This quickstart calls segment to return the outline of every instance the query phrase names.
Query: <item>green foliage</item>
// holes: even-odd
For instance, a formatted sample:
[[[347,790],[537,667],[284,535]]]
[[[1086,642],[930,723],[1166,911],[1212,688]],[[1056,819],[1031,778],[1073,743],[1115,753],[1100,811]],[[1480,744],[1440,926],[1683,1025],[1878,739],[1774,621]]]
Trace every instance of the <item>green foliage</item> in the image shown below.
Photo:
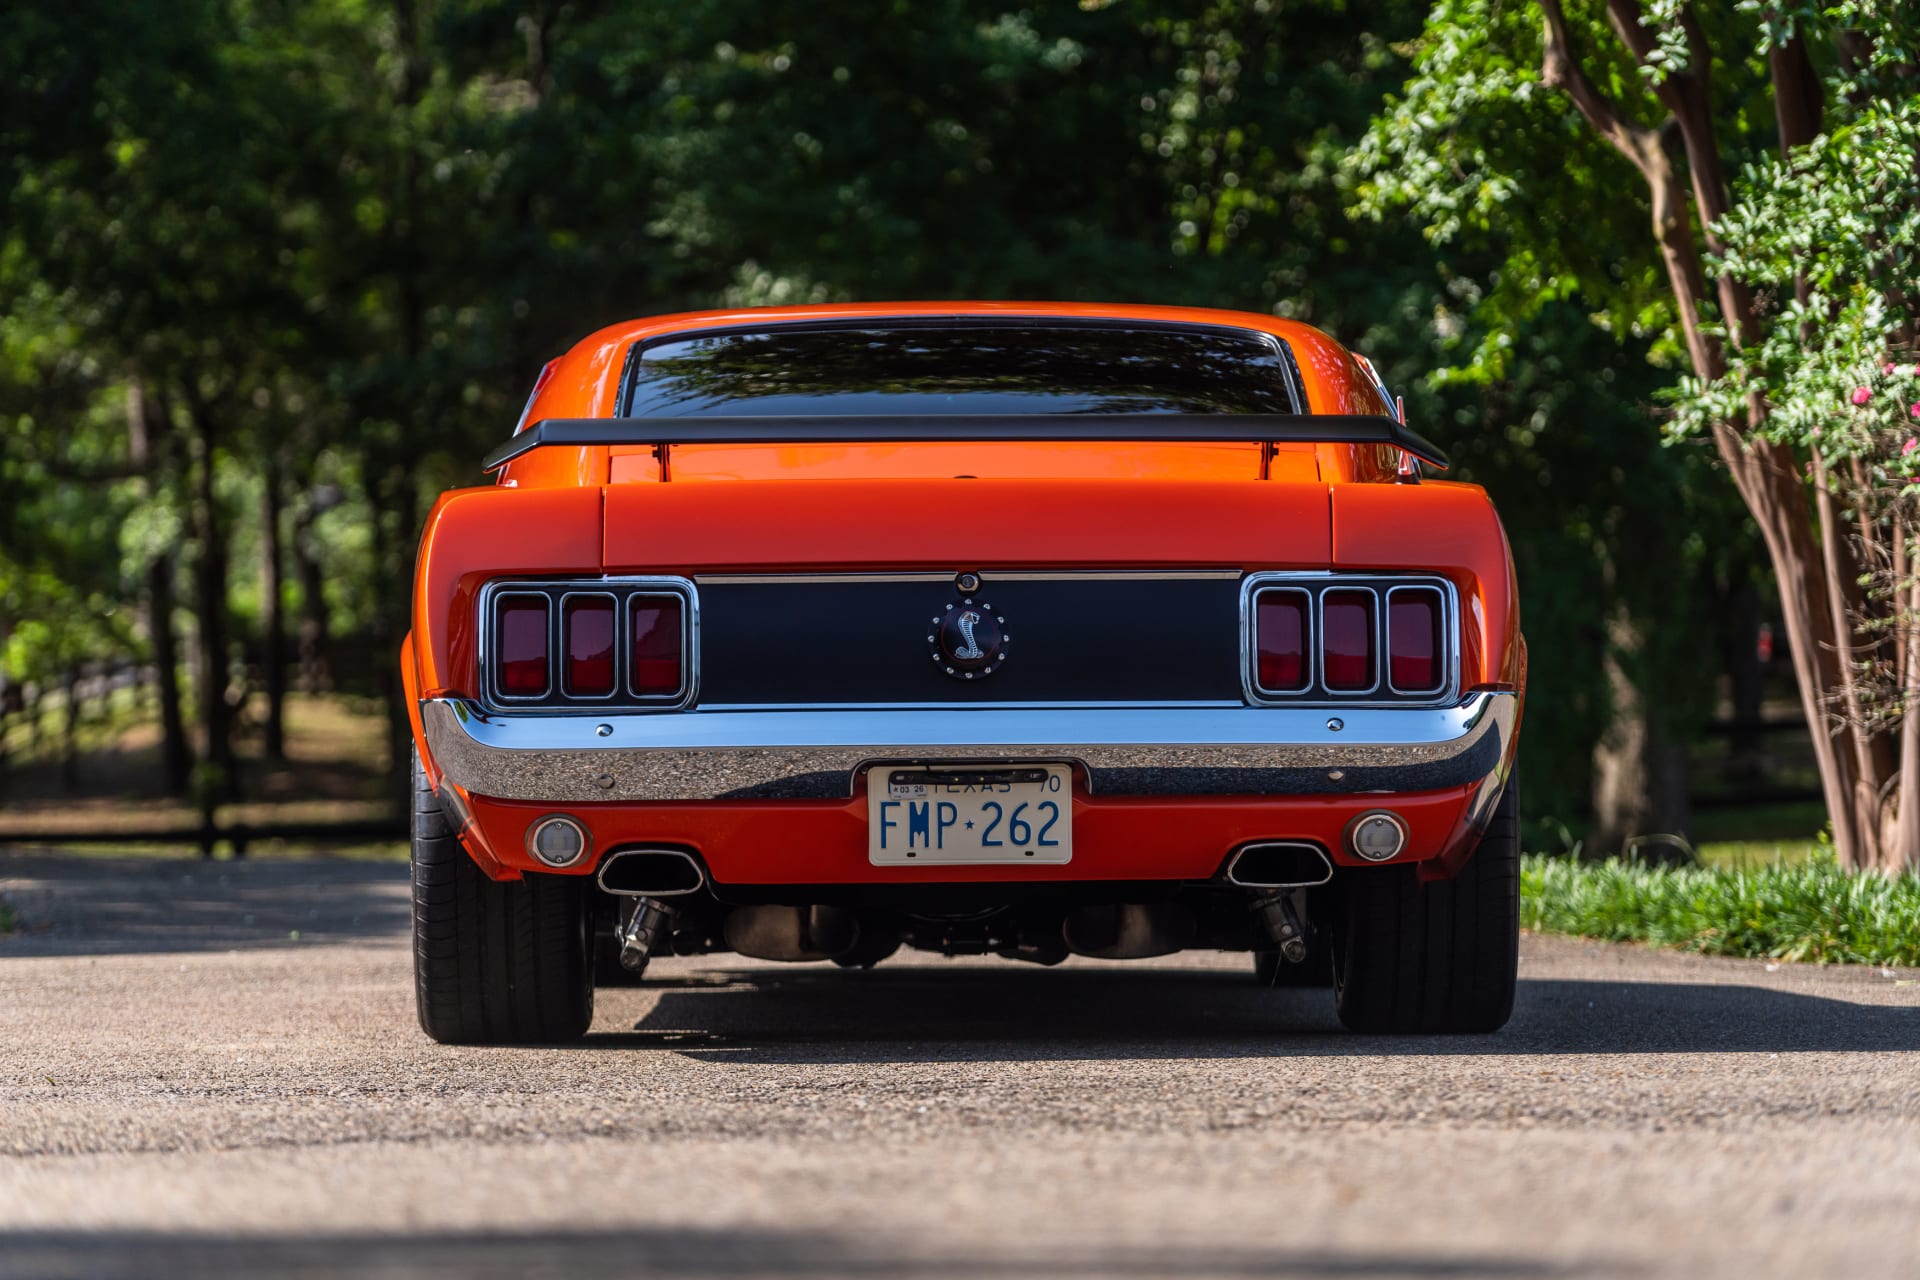
[[[597,326],[637,314],[703,306],[894,297],[1086,298],[1244,307],[1306,318],[1370,352],[1465,478],[1489,485],[1512,533],[1533,644],[1528,777],[1536,811],[1581,821],[1592,745],[1610,715],[1600,674],[1608,609],[1628,608],[1648,638],[1634,672],[1683,727],[1712,683],[1703,594],[1665,589],[1672,577],[1712,576],[1739,536],[1702,538],[1727,524],[1692,451],[1662,451],[1648,412],[1668,350],[1657,268],[1617,158],[1568,121],[1538,85],[1538,25],[1527,6],[1468,0],[1421,0],[921,1],[686,0],[682,4],[207,0],[104,0],[80,6],[31,6],[0,29],[0,492],[0,615],[10,679],[44,679],[73,654],[144,653],[127,608],[156,553],[187,583],[205,555],[193,486],[200,428],[208,425],[218,541],[231,568],[226,605],[244,645],[258,641],[260,501],[269,463],[286,479],[288,543],[317,563],[327,625],[388,652],[399,637],[416,528],[434,491],[479,480],[474,462],[511,424],[541,363]],[[146,468],[133,467],[122,390],[137,377],[162,412]],[[1619,568],[1672,565],[1658,583]]]
[[[1749,869],[1676,868],[1616,860],[1595,863],[1531,854],[1522,860],[1522,927],[1614,941],[1640,941],[1708,954],[1819,962],[1920,966],[1920,873],[1893,877],[1846,873],[1828,857]]]
[[[1899,485],[1920,472],[1920,459],[1907,444],[1920,429],[1920,372],[1911,297],[1920,275],[1920,95],[1906,100],[1872,99],[1851,113],[1848,122],[1784,160],[1751,165],[1743,172],[1734,209],[1716,226],[1725,241],[1724,265],[1737,279],[1781,298],[1781,306],[1764,319],[1760,341],[1730,352],[1728,373],[1712,382],[1684,378],[1676,392],[1676,431],[1696,434],[1739,413],[1752,392],[1767,398],[1769,435],[1819,453],[1829,464],[1857,459],[1877,486]]]

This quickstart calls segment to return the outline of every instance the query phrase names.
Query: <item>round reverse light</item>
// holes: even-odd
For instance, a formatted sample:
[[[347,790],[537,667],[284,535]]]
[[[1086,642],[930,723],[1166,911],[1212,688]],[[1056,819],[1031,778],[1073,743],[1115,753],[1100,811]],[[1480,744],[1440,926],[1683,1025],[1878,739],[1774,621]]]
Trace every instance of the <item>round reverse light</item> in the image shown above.
[[[554,815],[539,820],[529,829],[527,840],[528,851],[542,863],[554,867],[566,867],[576,864],[586,853],[589,846],[589,838],[583,826],[576,820],[565,815]]]
[[[1407,829],[1404,822],[1396,815],[1385,811],[1373,811],[1362,815],[1353,821],[1347,832],[1348,847],[1358,856],[1371,862],[1383,862],[1393,858],[1403,851],[1407,843]]]

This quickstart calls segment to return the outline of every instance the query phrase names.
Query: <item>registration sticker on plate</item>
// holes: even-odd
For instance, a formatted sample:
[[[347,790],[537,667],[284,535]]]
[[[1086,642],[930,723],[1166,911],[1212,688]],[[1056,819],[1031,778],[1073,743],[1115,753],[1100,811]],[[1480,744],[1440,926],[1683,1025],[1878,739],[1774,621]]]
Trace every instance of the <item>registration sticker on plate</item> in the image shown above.
[[[869,773],[869,859],[874,865],[979,864],[1065,864],[1072,858],[1072,767],[1066,763],[972,768],[876,766]]]

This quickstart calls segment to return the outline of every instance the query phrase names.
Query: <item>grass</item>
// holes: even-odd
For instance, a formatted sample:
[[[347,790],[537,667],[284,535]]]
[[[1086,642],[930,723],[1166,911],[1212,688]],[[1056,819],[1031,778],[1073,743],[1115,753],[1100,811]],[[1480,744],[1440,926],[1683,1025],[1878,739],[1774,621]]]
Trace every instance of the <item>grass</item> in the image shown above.
[[[1895,877],[1846,873],[1825,856],[1752,867],[1710,866],[1674,868],[1619,860],[1595,862],[1529,854],[1523,861],[1521,923],[1527,929],[1614,941],[1639,941],[1713,955],[1834,963],[1920,966],[1920,875],[1910,873]]]
[[[1788,839],[1710,842],[1695,846],[1695,853],[1704,865],[1714,868],[1736,870],[1753,870],[1776,864],[1797,865],[1825,856],[1825,848],[1818,838]]]
[[[1694,849],[1702,863],[1717,867],[1752,869],[1779,862],[1800,863],[1821,856],[1820,835],[1828,825],[1824,806],[1818,802],[1698,809],[1693,816]]]

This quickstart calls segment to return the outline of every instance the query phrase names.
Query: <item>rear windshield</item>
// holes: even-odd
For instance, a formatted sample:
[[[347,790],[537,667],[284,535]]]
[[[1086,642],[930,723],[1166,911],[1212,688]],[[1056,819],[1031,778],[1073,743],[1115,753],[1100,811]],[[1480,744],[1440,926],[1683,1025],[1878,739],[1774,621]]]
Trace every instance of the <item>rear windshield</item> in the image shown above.
[[[1099,413],[1292,413],[1288,364],[1277,341],[1259,333],[1229,330],[998,324],[801,327],[726,331],[656,342],[644,348],[633,370],[627,404],[629,416],[788,415]]]

